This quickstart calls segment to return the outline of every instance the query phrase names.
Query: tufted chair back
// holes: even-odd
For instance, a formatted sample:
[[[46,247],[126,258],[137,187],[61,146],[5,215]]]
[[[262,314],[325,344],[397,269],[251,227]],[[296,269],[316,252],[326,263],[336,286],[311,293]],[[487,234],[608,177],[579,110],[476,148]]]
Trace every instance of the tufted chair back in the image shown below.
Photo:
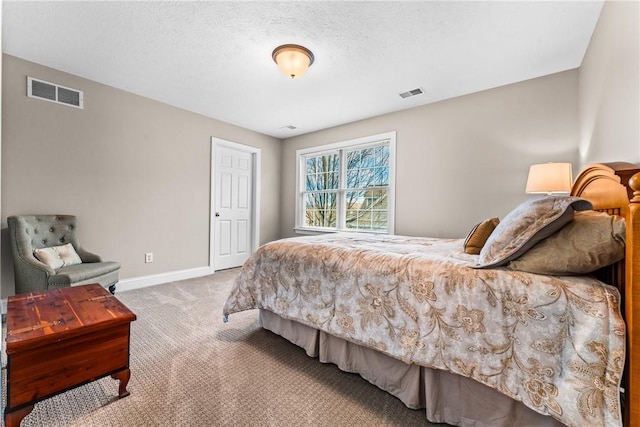
[[[35,249],[40,249],[46,247],[57,246],[71,243],[77,251],[79,246],[76,231],[77,221],[75,216],[69,215],[26,215],[24,216],[16,217],[16,236],[22,240],[20,247],[30,253]]]
[[[22,293],[45,290],[55,287],[74,286],[91,283],[99,283],[113,291],[118,280],[120,264],[116,262],[103,262],[99,256],[83,249],[79,243],[77,233],[77,221],[74,215],[21,215],[7,217],[13,259],[16,293]],[[64,245],[70,242],[81,259],[83,264],[62,267],[56,270],[38,260],[33,253],[34,249]]]

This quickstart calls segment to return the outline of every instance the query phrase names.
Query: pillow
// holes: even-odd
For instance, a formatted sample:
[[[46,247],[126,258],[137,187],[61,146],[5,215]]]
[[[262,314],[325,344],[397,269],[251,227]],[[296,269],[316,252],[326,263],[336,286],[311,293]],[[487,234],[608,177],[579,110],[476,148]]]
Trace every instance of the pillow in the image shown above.
[[[499,218],[490,218],[474,226],[467,236],[463,245],[465,253],[470,254],[479,254],[485,243],[493,231],[499,223]]]
[[[626,228],[624,218],[617,216],[593,211],[575,212],[574,219],[553,235],[541,241],[520,257],[512,261],[507,267],[508,269],[550,275],[563,275],[586,274],[621,260],[625,255],[625,242]]]
[[[485,268],[501,266],[520,256],[539,241],[553,234],[572,219],[574,215],[574,210],[592,210],[592,203],[579,197],[567,196],[544,196],[530,199],[517,207],[504,217],[490,236],[480,253],[479,263],[475,268]]]
[[[64,266],[79,264],[82,262],[71,243],[67,243],[67,244],[60,246],[37,249],[33,250],[34,255],[37,259],[46,264],[53,269],[57,269]]]

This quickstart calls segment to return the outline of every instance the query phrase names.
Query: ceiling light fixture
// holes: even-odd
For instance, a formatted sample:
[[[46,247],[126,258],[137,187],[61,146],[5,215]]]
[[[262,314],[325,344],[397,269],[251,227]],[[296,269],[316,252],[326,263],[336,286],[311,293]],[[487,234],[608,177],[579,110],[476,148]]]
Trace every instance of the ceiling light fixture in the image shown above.
[[[286,44],[275,48],[272,54],[272,58],[277,65],[281,72],[292,79],[300,77],[305,74],[314,61],[314,55],[310,50],[302,46],[293,44]]]

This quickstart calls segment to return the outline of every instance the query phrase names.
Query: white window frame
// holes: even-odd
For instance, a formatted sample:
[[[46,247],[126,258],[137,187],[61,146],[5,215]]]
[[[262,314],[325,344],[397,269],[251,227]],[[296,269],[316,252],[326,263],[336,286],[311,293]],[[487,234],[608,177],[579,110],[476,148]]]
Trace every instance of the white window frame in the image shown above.
[[[343,231],[385,234],[395,234],[395,194],[396,132],[393,131],[345,141],[302,149],[296,150],[296,186],[295,209],[295,232],[301,234],[310,234],[331,233]],[[343,205],[340,201],[347,190],[342,183],[346,182],[346,167],[343,167],[346,150],[357,149],[362,149],[379,144],[386,139],[389,144],[389,167],[388,206],[387,218],[388,226],[386,231],[347,229],[345,222],[346,218]],[[305,178],[303,173],[306,169],[304,162],[305,157],[309,155],[320,155],[337,150],[340,156],[340,179],[341,185],[338,191],[337,222],[336,228],[308,227],[304,225],[304,208],[302,194],[305,187]]]

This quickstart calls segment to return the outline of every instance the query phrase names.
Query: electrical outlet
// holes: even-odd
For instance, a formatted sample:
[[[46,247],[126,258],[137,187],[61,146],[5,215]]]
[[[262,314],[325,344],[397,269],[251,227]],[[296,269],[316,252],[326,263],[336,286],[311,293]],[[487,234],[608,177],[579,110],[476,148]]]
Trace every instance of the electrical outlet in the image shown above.
[[[145,253],[145,263],[153,263],[153,253]]]

